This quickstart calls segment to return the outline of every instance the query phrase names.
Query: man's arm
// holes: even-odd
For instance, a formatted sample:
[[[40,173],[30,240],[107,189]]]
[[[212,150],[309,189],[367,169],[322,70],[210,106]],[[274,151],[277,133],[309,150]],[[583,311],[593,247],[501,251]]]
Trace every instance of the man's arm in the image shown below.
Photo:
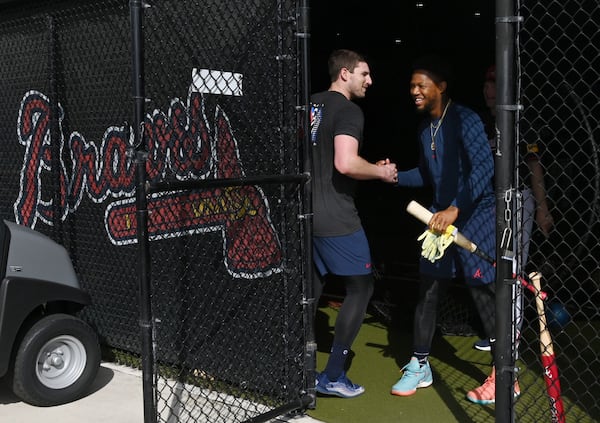
[[[549,210],[548,205],[545,187],[543,169],[539,161],[534,159],[526,161],[531,174],[531,187],[536,203],[536,221],[539,227],[545,236],[548,237],[551,230],[554,224],[553,218]]]
[[[386,182],[392,183],[396,181],[397,175],[396,165],[393,163],[388,163],[381,166],[369,162],[360,156],[358,152],[358,140],[351,136],[347,135],[337,135],[334,140],[334,165],[338,172],[346,176],[359,180],[364,180],[379,179]]]

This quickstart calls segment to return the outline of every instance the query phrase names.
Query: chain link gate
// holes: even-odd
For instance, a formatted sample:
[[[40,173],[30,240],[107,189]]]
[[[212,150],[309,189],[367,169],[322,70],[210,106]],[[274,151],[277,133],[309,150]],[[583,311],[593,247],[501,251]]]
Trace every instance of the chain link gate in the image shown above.
[[[535,197],[533,208],[529,207],[527,198],[515,198],[514,209],[521,218],[517,251],[529,251],[529,260],[522,260],[521,253],[517,253],[517,261],[524,277],[531,272],[541,273],[541,288],[548,297],[536,305],[536,294],[523,289],[523,323],[512,322],[521,331],[514,334],[517,339],[516,372],[521,391],[520,397],[514,403],[514,420],[520,422],[589,422],[600,421],[599,395],[600,347],[600,224],[600,178],[598,141],[600,134],[600,4],[595,0],[581,0],[570,2],[522,0],[516,3],[519,19],[516,34],[516,74],[514,78],[519,96],[517,143],[518,188],[530,188],[536,183],[531,171],[519,161],[537,145],[542,166],[546,197]],[[541,201],[547,202],[554,224],[549,236],[544,237],[537,223],[543,221]],[[550,333],[552,344],[541,342],[540,333]],[[528,223],[533,227],[531,238],[523,233]],[[545,320],[538,317],[538,306],[545,310]]]
[[[147,179],[150,183],[147,200],[151,287],[152,344],[153,366],[156,421],[214,422],[259,421],[307,406],[312,401],[305,373],[305,314],[308,309],[303,300],[304,246],[300,204],[305,177],[301,173],[302,143],[298,142],[299,63],[295,1],[258,0],[250,2],[155,2],[143,11],[143,30],[146,107],[151,111],[143,120],[143,144],[148,147]]]

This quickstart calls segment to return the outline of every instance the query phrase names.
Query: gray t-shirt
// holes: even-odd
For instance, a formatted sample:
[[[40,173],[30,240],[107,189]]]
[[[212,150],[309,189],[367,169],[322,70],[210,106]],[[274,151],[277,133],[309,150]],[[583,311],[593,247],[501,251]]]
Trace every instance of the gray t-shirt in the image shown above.
[[[339,135],[348,135],[354,137],[359,143],[359,150],[362,143],[364,117],[360,107],[340,93],[333,91],[326,91],[315,94],[311,97],[311,139],[313,147],[313,210],[314,214],[313,227],[314,236],[326,237],[347,235],[357,231],[361,228],[361,222],[355,206],[354,198],[357,181],[338,172],[334,165],[334,136]]]

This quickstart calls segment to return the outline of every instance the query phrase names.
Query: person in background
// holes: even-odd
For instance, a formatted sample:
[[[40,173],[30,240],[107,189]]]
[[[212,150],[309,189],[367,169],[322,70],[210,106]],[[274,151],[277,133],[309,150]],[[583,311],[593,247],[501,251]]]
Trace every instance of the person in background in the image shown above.
[[[414,316],[413,352],[409,362],[403,368],[403,376],[392,386],[391,394],[401,396],[414,395],[418,388],[432,386],[433,378],[429,358],[433,337],[436,329],[437,309],[453,278],[460,274],[464,278],[482,321],[488,338],[495,339],[495,268],[485,260],[452,243],[446,243],[440,254],[429,254],[429,247],[444,237],[450,225],[456,227],[488,255],[495,255],[495,228],[494,161],[481,119],[476,112],[452,101],[449,94],[451,70],[447,62],[437,56],[424,56],[413,63],[410,90],[416,109],[424,116],[418,130],[419,140],[419,165],[412,169],[398,172],[398,186],[431,186],[433,193],[430,209],[433,215],[424,234],[422,257],[419,262],[419,297]],[[495,391],[488,391],[495,385],[495,368],[483,385],[467,393],[467,399],[481,403],[494,402]],[[494,342],[491,347],[493,358]]]
[[[332,52],[328,60],[329,74],[331,82],[330,89],[311,95],[311,137],[313,153],[313,250],[315,269],[315,308],[323,289],[326,274],[337,275],[344,283],[345,295],[335,323],[333,344],[324,370],[317,375],[316,388],[318,393],[346,398],[358,396],[364,392],[364,387],[351,382],[344,371],[348,354],[362,324],[374,285],[369,245],[356,208],[354,198],[357,181],[378,179],[390,183],[396,182],[396,165],[388,162],[381,166],[367,161],[359,155],[363,141],[363,131],[364,117],[361,109],[353,100],[365,97],[367,89],[372,85],[372,81],[369,65],[363,56],[351,50],[341,49]]]
[[[519,153],[522,160],[519,170],[520,181],[526,181],[517,194],[518,225],[515,229],[516,243],[520,252],[520,261],[518,265],[524,269],[527,263],[535,212],[535,221],[544,236],[548,237],[554,225],[554,221],[548,205],[544,181],[544,172],[540,160],[542,147],[537,141],[537,137],[520,142]],[[483,87],[483,95],[486,107],[481,116],[492,151],[495,153],[497,132],[496,127],[496,68],[494,64],[486,68]],[[518,330],[520,331],[521,322],[522,298],[521,292],[523,288],[517,287],[513,295],[515,303],[515,311]],[[474,348],[483,351],[490,351],[490,339],[483,338],[474,343]],[[522,274],[521,269],[514,268],[515,274]]]

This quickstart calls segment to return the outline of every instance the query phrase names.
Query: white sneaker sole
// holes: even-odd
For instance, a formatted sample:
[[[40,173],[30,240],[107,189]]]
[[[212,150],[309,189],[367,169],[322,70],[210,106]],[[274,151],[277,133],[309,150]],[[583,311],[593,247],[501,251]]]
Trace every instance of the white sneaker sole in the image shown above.
[[[421,382],[417,385],[415,389],[410,391],[399,391],[392,389],[391,392],[392,395],[401,396],[410,396],[416,393],[416,390],[420,388],[425,388],[431,386],[433,383],[433,381],[428,381],[424,382]]]

